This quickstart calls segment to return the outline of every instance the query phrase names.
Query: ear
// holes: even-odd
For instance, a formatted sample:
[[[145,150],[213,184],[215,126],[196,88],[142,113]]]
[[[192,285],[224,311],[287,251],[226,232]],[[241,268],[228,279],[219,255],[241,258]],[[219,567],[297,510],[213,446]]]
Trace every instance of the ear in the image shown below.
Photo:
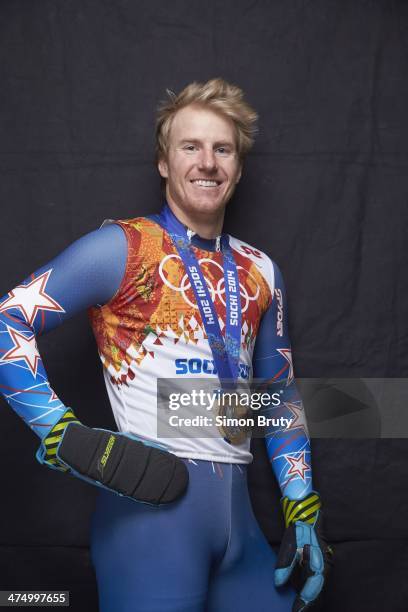
[[[164,158],[160,158],[160,159],[158,162],[158,169],[160,174],[162,178],[168,178],[168,166],[166,161]]]
[[[235,183],[236,181],[236,185],[239,182],[242,174],[242,172],[243,166],[242,161],[239,166],[237,177]]]

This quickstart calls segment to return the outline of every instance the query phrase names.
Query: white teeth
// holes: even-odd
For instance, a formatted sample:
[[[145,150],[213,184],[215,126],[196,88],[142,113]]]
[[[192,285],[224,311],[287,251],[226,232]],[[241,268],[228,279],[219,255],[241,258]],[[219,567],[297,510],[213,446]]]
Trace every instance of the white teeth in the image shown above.
[[[192,181],[193,183],[203,187],[216,187],[217,185],[217,181],[199,179],[198,180],[194,180]]]

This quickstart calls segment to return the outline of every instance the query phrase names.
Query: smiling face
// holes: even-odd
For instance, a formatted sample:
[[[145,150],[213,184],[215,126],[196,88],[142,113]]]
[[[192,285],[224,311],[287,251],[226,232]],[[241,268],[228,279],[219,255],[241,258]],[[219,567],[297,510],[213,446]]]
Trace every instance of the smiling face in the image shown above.
[[[237,153],[235,128],[231,120],[207,108],[191,104],[177,112],[173,119],[170,131],[167,158],[160,159],[158,166],[161,176],[166,179],[166,194],[169,205],[179,219],[193,229],[196,222],[211,222],[215,225],[222,224],[226,205],[232,195],[241,175],[241,166]]]

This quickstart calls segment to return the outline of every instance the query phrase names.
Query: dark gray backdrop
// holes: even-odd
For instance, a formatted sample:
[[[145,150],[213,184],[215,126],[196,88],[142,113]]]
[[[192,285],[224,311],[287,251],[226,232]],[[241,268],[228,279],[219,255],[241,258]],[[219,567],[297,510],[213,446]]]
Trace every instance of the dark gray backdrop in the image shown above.
[[[161,200],[158,176],[153,164],[154,110],[166,87],[177,91],[191,81],[221,76],[240,85],[260,114],[260,133],[227,216],[227,230],[272,255],[283,271],[289,295],[290,323],[296,374],[302,377],[405,377],[408,365],[407,208],[408,4],[402,1],[296,0],[172,0],[73,0],[2,0],[0,7],[0,180],[2,269],[0,296],[78,237],[100,225],[104,218],[126,218],[158,210]],[[408,609],[407,442],[374,440],[314,440],[313,447],[315,482],[325,501],[327,535],[336,547],[336,563],[322,608],[330,612],[392,611],[404,612]],[[95,584],[88,553],[88,526],[96,491],[84,483],[41,467],[33,457],[39,441],[2,401],[0,410],[1,430],[0,588],[70,588],[73,610],[97,610]],[[39,341],[53,388],[86,424],[113,428],[95,345],[83,313]],[[277,489],[258,440],[251,476],[254,507],[270,543],[278,544],[282,531]]]

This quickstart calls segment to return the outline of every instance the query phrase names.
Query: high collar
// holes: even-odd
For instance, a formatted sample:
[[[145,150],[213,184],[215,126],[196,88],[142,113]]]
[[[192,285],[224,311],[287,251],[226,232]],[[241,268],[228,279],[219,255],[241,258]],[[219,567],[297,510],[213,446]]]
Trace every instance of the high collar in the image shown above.
[[[216,252],[221,250],[221,242],[222,238],[225,234],[221,234],[215,238],[208,239],[202,237],[187,226],[181,222],[166,202],[165,203],[160,214],[162,215],[169,214],[176,218],[183,226],[190,241],[193,246],[203,250]]]
[[[214,238],[210,239],[204,238],[200,236],[192,230],[185,226],[188,235],[190,239],[190,241],[193,246],[203,250],[216,252],[221,250],[221,244],[222,234]]]

